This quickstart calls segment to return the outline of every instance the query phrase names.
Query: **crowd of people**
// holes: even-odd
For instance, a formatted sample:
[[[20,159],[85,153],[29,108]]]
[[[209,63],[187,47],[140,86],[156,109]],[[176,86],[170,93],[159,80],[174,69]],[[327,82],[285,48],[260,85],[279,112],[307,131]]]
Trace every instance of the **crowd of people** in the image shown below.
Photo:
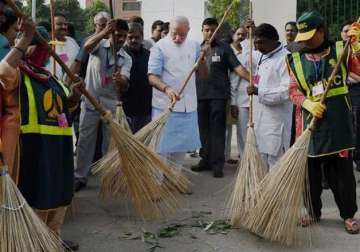
[[[5,8],[5,2],[0,0],[1,19],[0,32],[1,151],[10,174],[29,203],[49,227],[60,236],[66,210],[76,192],[86,187],[92,163],[106,153],[111,139],[109,130],[91,104],[81,96],[79,90],[86,88],[105,108],[115,114],[117,105],[121,102],[132,132],[135,133],[155,118],[173,102],[174,108],[162,132],[156,151],[173,162],[183,164],[186,153],[199,150],[200,162],[190,168],[196,172],[211,170],[215,178],[224,177],[224,165],[230,158],[232,124],[236,124],[238,153],[240,158],[245,147],[249,116],[249,94],[254,96],[254,124],[258,146],[263,161],[268,171],[273,166],[307,126],[314,116],[320,120],[312,134],[308,158],[310,191],[313,210],[301,220],[303,227],[321,219],[321,194],[325,181],[333,193],[347,232],[358,233],[360,227],[354,217],[357,210],[356,197],[356,184],[353,165],[360,171],[360,48],[359,44],[360,24],[352,21],[344,23],[341,33],[342,41],[332,42],[324,18],[315,11],[304,13],[296,22],[290,21],[283,26],[287,44],[281,43],[279,34],[275,27],[266,23],[257,25],[251,20],[234,30],[229,41],[218,37],[209,42],[219,24],[215,18],[206,18],[200,27],[190,27],[202,30],[203,42],[199,43],[188,38],[190,23],[186,16],[175,17],[168,22],[157,20],[151,25],[151,38],[144,39],[144,22],[138,15],[127,20],[111,19],[108,12],[99,12],[94,18],[94,34],[89,35],[80,45],[70,36],[67,19],[63,14],[55,13],[53,27],[49,22],[41,21],[36,26],[30,18],[18,19],[13,12]],[[42,34],[69,68],[80,77],[78,82],[72,83],[59,65],[50,57],[46,47],[33,37],[35,30]],[[349,38],[351,45],[324,103],[319,102],[332,72]],[[196,62],[199,66],[180,95],[179,90]],[[75,251],[79,245],[70,241],[65,242]],[[254,85],[249,85],[251,70]],[[197,63],[200,54],[206,55]],[[73,137],[77,142],[73,148]],[[249,31],[254,39],[250,41]],[[114,58],[112,47],[117,54]]]

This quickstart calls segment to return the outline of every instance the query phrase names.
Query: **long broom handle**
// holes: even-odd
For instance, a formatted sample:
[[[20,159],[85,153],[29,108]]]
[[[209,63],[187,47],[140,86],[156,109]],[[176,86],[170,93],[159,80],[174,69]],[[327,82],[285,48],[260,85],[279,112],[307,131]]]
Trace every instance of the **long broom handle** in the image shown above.
[[[192,69],[183,83],[179,91],[179,97],[183,93],[186,87],[192,76],[196,71],[198,69],[200,62],[206,57],[205,52],[202,51],[198,59],[192,68]],[[219,24],[212,35],[209,41],[210,46],[211,44],[215,38],[221,28],[227,17],[234,4],[238,2],[237,0],[233,0],[224,13],[224,14]],[[173,109],[176,103],[176,101],[172,103],[170,109]]]
[[[55,59],[69,77],[73,82],[75,82],[79,81],[79,77],[75,76],[71,71],[51,47],[48,43],[41,35],[38,31],[35,31],[35,35],[39,42],[45,46],[48,50],[50,55],[55,58]],[[94,97],[85,89],[78,90],[89,100],[89,101],[100,114],[104,116],[107,114],[107,110],[97,101],[95,97]],[[14,11],[15,15],[19,17],[20,18],[25,17],[25,16],[15,3],[11,0],[5,0],[10,8]]]
[[[117,72],[119,68],[117,62],[117,52],[115,46],[115,32],[112,32],[112,41],[111,48],[113,56],[114,62],[114,73],[116,73]],[[109,4],[110,15],[112,20],[113,20],[115,15],[114,16],[113,0],[109,0],[108,4]],[[122,101],[122,94],[120,88],[117,87],[118,105],[120,105],[122,104],[121,99]]]
[[[112,43],[111,47],[113,55],[114,60],[114,64],[115,72],[117,72],[118,68],[117,61],[117,57],[115,45],[115,32],[112,32]],[[111,18],[112,20],[114,19],[113,2],[112,0],[109,0],[109,6]]]
[[[249,64],[250,62],[249,76],[250,80],[249,81],[250,86],[254,86],[253,79],[253,29],[250,25],[249,30],[249,51],[250,49],[249,56]],[[249,100],[249,126],[252,127],[254,126],[253,119],[253,94],[251,94]],[[253,8],[252,1],[250,0],[249,3],[249,14],[251,21],[253,18]]]

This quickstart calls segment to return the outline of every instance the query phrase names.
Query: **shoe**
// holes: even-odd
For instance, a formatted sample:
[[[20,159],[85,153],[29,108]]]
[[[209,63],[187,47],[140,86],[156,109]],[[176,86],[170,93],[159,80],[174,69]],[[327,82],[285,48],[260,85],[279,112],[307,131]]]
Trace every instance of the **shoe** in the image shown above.
[[[67,240],[63,240],[63,242],[65,246],[67,251],[75,251],[79,250],[79,244],[73,241]]]
[[[195,172],[207,171],[211,169],[209,168],[208,167],[208,166],[204,164],[205,163],[200,161],[198,164],[191,167],[191,170]]]
[[[86,183],[79,180],[75,180],[74,187],[74,191],[77,192],[78,192],[87,186],[87,185]]]
[[[237,164],[238,162],[238,160],[232,159],[228,159],[226,162],[226,163],[231,164]]]
[[[224,174],[222,170],[215,170],[213,174],[213,177],[216,178],[223,178],[224,176]]]

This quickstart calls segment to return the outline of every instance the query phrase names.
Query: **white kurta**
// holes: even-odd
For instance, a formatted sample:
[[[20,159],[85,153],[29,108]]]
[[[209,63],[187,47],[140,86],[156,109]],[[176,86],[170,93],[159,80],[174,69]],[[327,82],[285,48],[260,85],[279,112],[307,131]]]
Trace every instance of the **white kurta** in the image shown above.
[[[288,90],[288,86],[290,82],[290,78],[286,63],[286,56],[288,52],[281,44],[278,48],[266,55],[262,55],[258,65],[255,78],[259,80],[257,81],[258,91],[258,102],[254,104],[254,123],[259,149],[261,153],[273,156],[279,156],[289,148],[291,135],[292,116],[293,106],[289,98]]]
[[[56,45],[56,52],[66,65],[69,67],[71,66],[79,52],[80,48],[76,41],[73,38],[66,36],[66,40],[63,44],[59,45]],[[63,80],[64,76],[63,70],[62,69],[58,63],[56,63],[56,72],[55,74],[58,79]],[[47,65],[46,64],[46,69],[52,73],[53,71],[53,65],[54,61],[51,57],[50,59]]]
[[[162,154],[167,153],[178,153],[195,150],[201,147],[198,124],[197,113],[197,101],[195,79],[194,74],[185,88],[180,100],[176,104],[173,111],[170,116],[161,133],[161,139],[157,151]],[[164,83],[178,91],[181,87],[184,81],[190,72],[200,53],[200,46],[197,42],[187,39],[180,45],[175,44],[168,36],[159,41],[152,47],[148,64],[148,73],[159,76]],[[152,101],[153,113],[154,118],[162,111],[168,107],[170,101],[166,94],[154,88]]]

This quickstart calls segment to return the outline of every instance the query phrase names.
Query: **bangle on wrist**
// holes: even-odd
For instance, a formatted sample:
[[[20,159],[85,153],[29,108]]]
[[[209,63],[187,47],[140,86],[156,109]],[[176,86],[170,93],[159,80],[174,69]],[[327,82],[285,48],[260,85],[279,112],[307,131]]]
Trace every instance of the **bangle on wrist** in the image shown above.
[[[22,53],[23,57],[24,57],[26,53],[25,50],[21,49],[20,47],[14,46],[13,48],[17,50]]]

